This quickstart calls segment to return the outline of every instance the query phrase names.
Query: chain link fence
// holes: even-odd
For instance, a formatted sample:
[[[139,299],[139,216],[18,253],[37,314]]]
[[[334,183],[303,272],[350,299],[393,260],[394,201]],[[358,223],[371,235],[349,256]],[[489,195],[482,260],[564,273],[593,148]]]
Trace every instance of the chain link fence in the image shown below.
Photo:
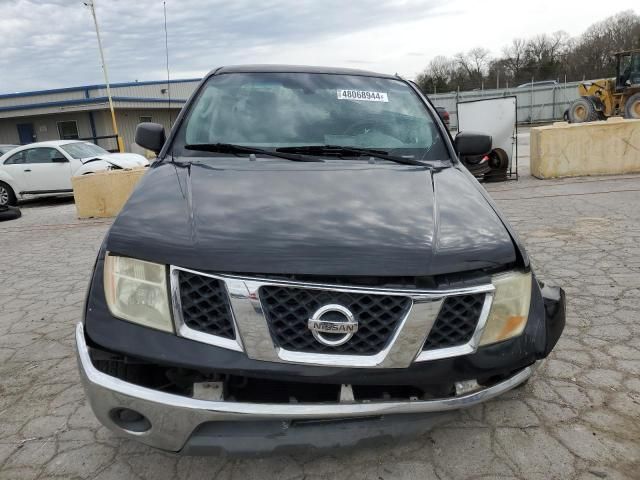
[[[456,104],[460,102],[483,99],[510,96],[516,95],[517,101],[517,124],[528,124],[541,123],[562,120],[565,110],[569,108],[572,102],[579,97],[578,92],[578,85],[584,82],[569,82],[555,85],[535,86],[528,85],[523,87],[499,89],[478,90],[427,95],[435,106],[444,107],[450,114],[450,122],[451,128],[457,129],[458,124]]]

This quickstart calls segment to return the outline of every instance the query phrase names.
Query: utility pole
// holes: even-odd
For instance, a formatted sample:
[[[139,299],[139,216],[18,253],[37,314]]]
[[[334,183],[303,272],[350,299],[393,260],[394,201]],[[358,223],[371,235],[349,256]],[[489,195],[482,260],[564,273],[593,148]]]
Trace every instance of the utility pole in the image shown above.
[[[118,149],[121,153],[124,152],[124,147],[122,139],[119,135],[117,125],[110,88],[106,63],[104,57],[103,49],[95,9],[95,0],[89,0],[84,2],[84,5],[90,8],[94,22],[97,38],[102,67],[104,75],[107,94],[112,121],[113,130],[117,140]]]

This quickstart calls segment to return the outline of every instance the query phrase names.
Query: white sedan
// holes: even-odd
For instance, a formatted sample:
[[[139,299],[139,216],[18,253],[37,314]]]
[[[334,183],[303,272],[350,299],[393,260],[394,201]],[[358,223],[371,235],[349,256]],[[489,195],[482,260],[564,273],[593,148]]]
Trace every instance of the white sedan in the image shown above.
[[[18,200],[44,196],[54,196],[72,193],[71,177],[112,169],[123,169],[149,166],[148,160],[141,155],[129,153],[119,153],[113,154],[92,143],[72,140],[61,140],[35,143],[13,149],[0,157],[0,205],[15,205]]]

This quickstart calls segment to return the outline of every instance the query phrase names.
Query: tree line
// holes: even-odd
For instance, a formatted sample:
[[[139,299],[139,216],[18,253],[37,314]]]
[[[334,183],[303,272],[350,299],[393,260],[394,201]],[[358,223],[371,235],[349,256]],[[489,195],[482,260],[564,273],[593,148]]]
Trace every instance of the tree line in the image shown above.
[[[556,80],[560,82],[613,77],[615,72],[615,61],[611,53],[640,47],[640,15],[628,9],[592,25],[578,37],[570,37],[564,30],[549,34],[539,34],[527,39],[517,38],[503,48],[501,56],[493,57],[487,48],[477,47],[451,57],[437,56],[431,60],[425,70],[417,76],[416,81],[422,91],[429,94],[465,90],[513,87],[533,81]]]

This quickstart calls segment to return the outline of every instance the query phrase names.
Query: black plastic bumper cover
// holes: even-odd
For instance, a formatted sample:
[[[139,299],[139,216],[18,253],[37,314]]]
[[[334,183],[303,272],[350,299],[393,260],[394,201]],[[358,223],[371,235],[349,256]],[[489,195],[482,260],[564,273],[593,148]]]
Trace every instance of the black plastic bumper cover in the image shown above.
[[[566,302],[565,293],[563,289],[559,287],[555,287],[547,286],[543,284],[541,290],[544,302],[546,333],[546,343],[543,358],[549,354],[555,346],[561,335],[566,322]]]

